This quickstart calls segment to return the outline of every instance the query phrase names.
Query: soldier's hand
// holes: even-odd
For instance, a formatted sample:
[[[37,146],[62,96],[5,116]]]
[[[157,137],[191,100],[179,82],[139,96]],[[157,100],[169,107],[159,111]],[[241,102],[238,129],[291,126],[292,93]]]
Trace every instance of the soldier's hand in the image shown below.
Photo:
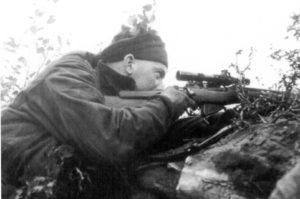
[[[187,95],[185,91],[180,90],[176,87],[169,87],[162,91],[160,95],[167,97],[171,102],[172,104],[173,110],[175,113],[175,117],[179,117],[188,107],[193,108],[197,107],[196,106],[196,102]]]

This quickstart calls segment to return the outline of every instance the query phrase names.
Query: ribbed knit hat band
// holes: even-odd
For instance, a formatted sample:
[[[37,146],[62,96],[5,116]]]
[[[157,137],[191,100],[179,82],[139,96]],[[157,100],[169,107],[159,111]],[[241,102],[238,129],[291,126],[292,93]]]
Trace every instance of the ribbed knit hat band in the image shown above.
[[[133,37],[120,40],[113,43],[101,52],[100,58],[105,62],[110,62],[119,61],[123,60],[124,56],[131,53],[137,59],[152,61],[158,62],[168,66],[168,62],[167,55],[165,48],[165,44],[163,42],[160,37],[152,33],[146,33]]]

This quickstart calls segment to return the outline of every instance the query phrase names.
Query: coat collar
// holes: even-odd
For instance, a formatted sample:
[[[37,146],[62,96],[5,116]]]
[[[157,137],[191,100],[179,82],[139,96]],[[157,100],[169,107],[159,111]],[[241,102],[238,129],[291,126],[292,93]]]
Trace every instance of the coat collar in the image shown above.
[[[112,69],[100,61],[97,66],[99,80],[99,84],[101,92],[105,95],[111,95],[113,96],[118,95],[119,91],[124,90],[134,90],[135,88],[135,82],[132,78],[125,76],[122,75],[116,72]]]

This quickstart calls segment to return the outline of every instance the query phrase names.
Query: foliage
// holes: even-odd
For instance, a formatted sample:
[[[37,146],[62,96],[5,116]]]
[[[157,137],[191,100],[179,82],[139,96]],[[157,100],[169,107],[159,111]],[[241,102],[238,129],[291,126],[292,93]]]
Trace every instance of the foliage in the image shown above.
[[[142,9],[142,14],[135,14],[128,17],[128,24],[123,24],[121,27],[121,32],[117,35],[114,37],[113,42],[118,40],[122,38],[127,38],[132,37],[141,33],[147,32],[149,31],[153,31],[151,28],[151,24],[155,21],[155,16],[154,12],[156,3],[155,4],[155,0],[152,4],[148,4],[143,6]]]
[[[269,92],[263,92],[259,97],[254,100],[251,100],[245,91],[245,86],[242,81],[245,77],[245,72],[250,69],[253,52],[252,47],[249,56],[249,64],[242,70],[241,70],[236,60],[236,64],[231,64],[231,67],[234,67],[239,75],[241,80],[237,85],[238,91],[238,95],[240,99],[241,103],[236,109],[240,116],[239,120],[245,123],[246,121],[257,122],[272,123],[284,116],[287,117],[291,117],[295,115],[300,113],[300,91],[298,87],[300,76],[300,49],[293,49],[285,50],[281,49],[277,50],[271,54],[271,58],[279,61],[283,61],[287,62],[289,66],[289,70],[283,75],[277,86],[277,90]],[[297,41],[299,40],[300,26],[300,14],[292,16],[292,25],[288,27],[288,32],[292,32]],[[236,56],[240,55],[242,51],[241,50],[236,53]]]
[[[291,35],[297,40],[299,40],[300,38],[300,14],[294,14],[291,18],[293,22],[292,23],[288,28],[287,31],[293,34]]]
[[[50,63],[53,59],[61,54],[64,48],[67,48],[71,43],[60,35],[52,33],[52,29],[56,21],[54,14],[52,13],[47,8],[56,6],[57,0],[49,1],[37,1],[33,6],[33,13],[28,18],[29,25],[24,31],[24,33],[21,37],[13,36],[7,39],[4,43],[4,67],[6,72],[1,79],[1,100],[4,105],[10,103],[19,92],[27,86],[29,81],[33,79],[38,74],[41,69]],[[46,3],[46,8],[41,4]]]
[[[290,49],[286,50],[280,49],[275,51],[270,55],[272,59],[279,61],[286,61],[289,65],[289,72],[288,70],[286,74],[283,74],[282,78],[280,81],[280,86],[286,89],[286,98],[289,98],[292,92],[299,92],[299,88],[297,88],[298,84],[299,84],[300,74],[300,50],[298,49]],[[296,14],[291,17],[292,21],[293,20],[292,24],[288,27],[287,31],[292,34],[292,35],[296,40],[296,42],[299,41],[300,35],[300,14],[296,15]]]

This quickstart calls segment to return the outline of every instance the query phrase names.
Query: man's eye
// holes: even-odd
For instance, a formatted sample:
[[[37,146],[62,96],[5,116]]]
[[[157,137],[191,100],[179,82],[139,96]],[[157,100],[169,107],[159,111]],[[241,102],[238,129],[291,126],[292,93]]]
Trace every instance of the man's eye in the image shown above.
[[[158,71],[156,72],[155,73],[157,78],[164,78],[165,74],[164,72]]]
[[[161,74],[159,72],[155,72],[155,75],[156,79],[160,79],[161,78]]]

